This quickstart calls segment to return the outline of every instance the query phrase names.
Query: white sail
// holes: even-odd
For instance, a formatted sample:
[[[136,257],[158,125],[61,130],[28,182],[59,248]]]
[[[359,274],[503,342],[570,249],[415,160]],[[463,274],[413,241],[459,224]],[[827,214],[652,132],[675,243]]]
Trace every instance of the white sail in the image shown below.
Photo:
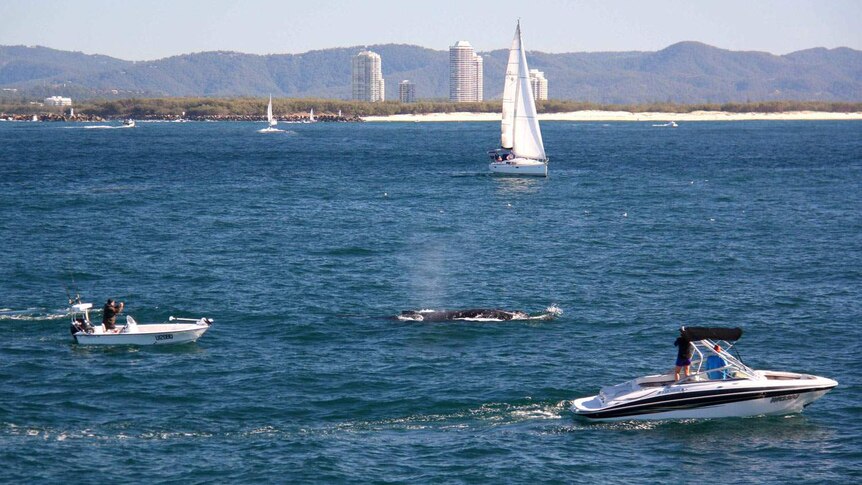
[[[276,126],[277,124],[277,120],[273,117],[272,108],[272,99],[270,94],[269,103],[267,109],[267,119],[269,126]]]
[[[545,153],[529,76],[529,70],[526,59],[525,52],[518,25],[516,32],[518,48],[518,75],[515,87],[515,97],[512,133],[512,150],[516,157],[543,161],[547,159]],[[505,102],[504,104],[504,124],[505,122]]]
[[[505,77],[502,106],[501,141],[501,147],[510,150],[513,148],[513,135],[515,104],[516,88],[518,77],[518,67],[520,58],[521,44],[520,26],[518,24],[510,50]]]
[[[315,120],[314,115],[314,111],[312,107],[310,110],[309,116],[309,120],[310,122],[314,122]]]

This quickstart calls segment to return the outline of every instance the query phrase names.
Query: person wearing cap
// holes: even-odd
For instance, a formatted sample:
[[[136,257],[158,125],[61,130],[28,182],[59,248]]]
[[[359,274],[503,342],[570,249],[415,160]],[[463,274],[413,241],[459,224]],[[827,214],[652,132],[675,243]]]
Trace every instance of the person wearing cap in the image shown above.
[[[103,309],[103,320],[102,322],[106,331],[115,331],[116,327],[116,316],[121,313],[124,307],[124,302],[115,303],[113,299],[108,299]]]
[[[728,378],[727,370],[712,370],[715,369],[722,369],[727,366],[726,362],[721,356],[722,347],[718,344],[715,344],[713,348],[714,354],[707,357],[705,364],[705,370],[709,371],[707,374],[708,378],[714,380],[722,380]]]
[[[680,327],[680,336],[675,340],[674,345],[678,347],[678,351],[676,360],[675,375],[675,380],[680,381],[680,372],[684,369],[686,378],[690,375],[690,368],[693,349],[690,340],[685,336],[684,327]]]

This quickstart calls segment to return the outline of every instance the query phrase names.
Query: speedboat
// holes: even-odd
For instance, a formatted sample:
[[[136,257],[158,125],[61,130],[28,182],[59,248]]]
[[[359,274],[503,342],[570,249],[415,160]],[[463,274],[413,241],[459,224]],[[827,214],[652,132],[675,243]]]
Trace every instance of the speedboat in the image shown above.
[[[738,356],[731,355],[729,351],[742,334],[741,328],[693,327],[681,327],[681,338],[693,345],[692,373],[676,381],[673,373],[645,376],[616,385],[602,388],[598,395],[575,399],[571,410],[577,415],[595,421],[686,419],[796,414],[839,384],[834,380],[813,375],[767,370],[754,370],[743,364]]]
[[[135,121],[132,119],[126,119],[128,120],[124,120],[122,126],[124,127],[131,128],[135,127]]]
[[[90,322],[89,313],[92,308],[92,303],[80,303],[72,304],[70,311],[72,320],[70,330],[75,343],[85,345],[156,345],[179,344],[193,342],[202,336],[212,325],[213,320],[208,318],[193,319],[169,317],[169,323],[138,324],[132,316],[126,316],[126,325],[117,325],[114,330],[106,330],[102,324],[94,326]]]

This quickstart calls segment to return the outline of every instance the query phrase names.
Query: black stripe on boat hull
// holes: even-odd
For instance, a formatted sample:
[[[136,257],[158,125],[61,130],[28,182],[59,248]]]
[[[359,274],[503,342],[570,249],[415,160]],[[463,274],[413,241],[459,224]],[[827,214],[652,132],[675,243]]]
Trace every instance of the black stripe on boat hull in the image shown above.
[[[835,386],[825,386],[816,388],[780,388],[730,389],[724,390],[719,394],[714,391],[706,391],[687,393],[676,393],[627,404],[609,409],[590,413],[578,413],[579,415],[592,419],[599,419],[616,418],[685,410],[700,408],[753,400],[797,394],[805,394],[813,392],[828,391]]]

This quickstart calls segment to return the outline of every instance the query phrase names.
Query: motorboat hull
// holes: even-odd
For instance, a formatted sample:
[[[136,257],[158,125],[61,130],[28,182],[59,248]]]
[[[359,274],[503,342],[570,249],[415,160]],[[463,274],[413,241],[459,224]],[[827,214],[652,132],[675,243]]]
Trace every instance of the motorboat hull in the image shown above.
[[[199,324],[153,324],[137,325],[134,332],[125,333],[126,326],[118,326],[119,333],[106,333],[98,326],[95,333],[78,332],[72,335],[77,344],[86,345],[174,345],[194,342],[198,339],[211,327],[203,322]]]
[[[516,159],[501,161],[494,161],[489,164],[489,168],[492,173],[505,175],[524,176],[530,176],[547,177],[548,169],[547,162],[540,161],[521,158],[514,158]]]
[[[836,381],[822,377],[805,376],[805,383],[786,383],[775,385],[769,381],[726,381],[720,386],[700,384],[662,386],[647,390],[637,389],[638,394],[634,399],[620,399],[606,404],[600,395],[586,397],[573,401],[572,412],[589,420],[602,421],[700,419],[770,415],[784,415],[798,413],[837,385]]]

